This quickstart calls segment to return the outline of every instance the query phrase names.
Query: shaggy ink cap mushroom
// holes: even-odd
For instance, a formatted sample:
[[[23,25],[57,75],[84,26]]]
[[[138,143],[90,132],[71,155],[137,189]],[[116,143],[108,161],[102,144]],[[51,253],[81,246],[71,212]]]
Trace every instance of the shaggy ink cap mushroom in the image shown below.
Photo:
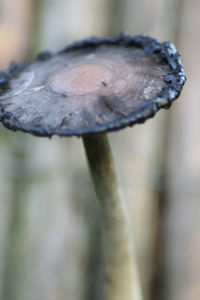
[[[76,43],[55,54],[47,52],[40,54],[34,63],[29,65],[21,64],[12,64],[8,70],[0,73],[0,121],[7,127],[13,130],[20,130],[40,136],[51,136],[55,134],[63,136],[83,136],[83,141],[94,186],[99,204],[104,255],[104,271],[105,275],[104,290],[106,300],[142,300],[136,262],[132,246],[123,198],[116,176],[111,152],[106,134],[94,134],[119,129],[128,125],[144,122],[147,118],[151,117],[161,108],[169,107],[172,101],[177,98],[185,81],[185,77],[178,53],[172,43],[160,43],[156,40],[145,36],[131,37],[125,34],[116,38],[101,39],[93,38]]]
[[[143,35],[134,37],[122,33],[118,38],[110,38],[104,39],[92,38],[77,42],[54,54],[48,52],[40,53],[33,64],[12,63],[8,70],[0,73],[0,121],[7,127],[13,130],[20,130],[40,136],[50,136],[54,135],[69,136],[73,135],[78,136],[115,130],[137,123],[144,122],[147,118],[151,117],[161,108],[169,107],[172,101],[177,98],[185,81],[185,77],[179,54],[170,42],[160,43],[156,40]]]

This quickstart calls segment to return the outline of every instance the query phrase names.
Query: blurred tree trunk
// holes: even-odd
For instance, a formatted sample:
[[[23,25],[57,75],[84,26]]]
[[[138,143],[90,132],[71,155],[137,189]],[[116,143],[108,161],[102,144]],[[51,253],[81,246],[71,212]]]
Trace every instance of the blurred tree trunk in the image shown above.
[[[143,3],[138,0],[72,0],[42,1],[20,0],[0,0],[0,68],[5,68],[10,60],[21,60],[34,48],[56,50],[69,42],[93,35],[103,36],[117,34],[122,31],[127,31],[131,34],[145,33],[163,40],[179,41],[179,47],[182,51],[187,73],[190,80],[185,89],[183,100],[187,98],[191,101],[182,101],[172,107],[171,114],[162,112],[154,119],[142,125],[110,135],[116,163],[127,201],[132,222],[133,235],[136,245],[145,300],[150,298],[150,293],[154,272],[163,279],[159,297],[153,296],[153,300],[180,300],[199,299],[200,274],[199,247],[199,189],[200,167],[199,154],[200,140],[198,128],[199,122],[198,82],[199,70],[197,63],[199,50],[199,1],[165,0],[148,0]],[[81,300],[102,300],[101,289],[101,262],[98,213],[95,206],[94,195],[88,173],[81,141],[77,139],[64,139],[54,138],[50,141],[17,133],[11,133],[1,128],[0,169],[1,208],[0,213],[0,296],[0,300],[60,300],[64,299]],[[159,210],[163,200],[167,203],[167,213]],[[33,6],[37,3],[38,7],[37,15]],[[167,185],[163,186],[163,174]],[[161,238],[157,246],[157,236]],[[33,20],[35,28],[32,32]],[[184,5],[182,11],[179,5]]]
[[[11,60],[23,60],[27,54],[30,46],[30,36],[33,18],[33,0],[14,0],[16,1],[8,0],[0,0],[0,41],[1,45],[0,58],[0,69],[6,68],[8,64],[9,64]]]
[[[138,256],[143,289],[144,299],[150,299],[151,295],[151,289],[157,266],[158,260],[155,261],[155,250],[157,253],[157,239],[160,214],[160,204],[162,193],[163,162],[165,158],[166,130],[167,119],[170,114],[162,111],[154,120],[150,120],[142,126],[137,126],[118,133],[112,134],[111,139],[115,150],[116,160],[118,165],[120,177],[124,187],[131,217],[133,237],[136,243],[136,248]],[[113,32],[127,31],[131,34],[137,34],[143,32],[161,40],[172,38],[174,30],[171,24],[174,16],[173,11],[173,6],[171,1],[145,1],[145,5],[141,5],[141,1],[137,0],[133,1],[125,0],[127,1],[117,1],[118,9],[115,8],[119,13],[114,15],[115,20],[111,22],[114,26]]]
[[[17,139],[5,134],[5,138],[1,143],[0,161],[1,165],[1,186],[3,190],[0,201],[1,205],[1,213],[0,226],[1,230],[0,249],[1,256],[0,267],[0,299],[7,300],[20,299],[20,293],[23,288],[23,274],[21,267],[24,251],[23,247],[24,229],[25,227],[23,223],[24,219],[24,198],[25,186],[24,181],[25,159],[24,142],[19,135]],[[1,0],[0,5],[0,42],[1,46],[0,57],[0,68],[6,68],[10,61],[24,59],[27,53],[30,43],[30,36],[32,25],[33,0],[20,0],[12,1],[6,0]],[[10,155],[10,170],[4,161],[9,162],[8,155]],[[3,128],[1,131],[4,135]]]
[[[200,2],[196,0],[190,2],[185,0],[181,17],[179,41],[179,48],[182,49],[182,58],[185,66],[188,79],[182,96],[182,100],[176,104],[171,112],[169,137],[168,142],[167,169],[167,195],[168,203],[165,218],[164,236],[165,240],[165,257],[164,261],[165,271],[165,291],[164,299],[181,300],[199,299],[200,295],[200,201],[200,187],[199,183],[200,179],[200,134],[198,129],[200,126],[200,121],[199,114],[200,110],[199,93],[199,84],[198,79],[200,75],[200,69],[198,64],[200,47],[200,23],[199,18]]]
[[[60,139],[55,137],[51,141],[39,138],[28,137],[29,159],[28,166],[31,177],[31,184],[27,194],[27,223],[26,262],[24,266],[24,271],[27,275],[25,281],[26,290],[22,300],[32,299],[53,300],[71,299],[75,300],[90,299],[101,299],[100,287],[101,281],[101,271],[98,266],[101,259],[97,251],[100,244],[98,228],[98,215],[96,211],[95,199],[88,175],[86,160],[81,141],[77,139]],[[103,35],[106,24],[106,18],[104,14],[107,5],[107,1],[90,0],[84,2],[80,0],[72,1],[47,1],[43,0],[40,7],[39,25],[39,46],[41,50],[48,49],[55,51],[73,40],[96,34]],[[100,18],[105,18],[103,23]]]

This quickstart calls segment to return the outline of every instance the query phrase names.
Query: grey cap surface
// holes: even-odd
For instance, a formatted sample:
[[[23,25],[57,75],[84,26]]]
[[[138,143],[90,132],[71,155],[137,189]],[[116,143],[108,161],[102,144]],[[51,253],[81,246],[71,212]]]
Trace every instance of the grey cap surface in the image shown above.
[[[93,38],[72,44],[56,54],[47,52],[40,54],[32,64],[12,64],[9,70],[0,73],[0,121],[7,127],[13,130],[20,130],[40,136],[51,136],[55,134],[63,136],[80,136],[114,130],[140,123],[153,116],[159,109],[168,107],[179,95],[185,80],[185,76],[179,54],[171,43],[160,43],[156,40],[145,36],[132,37],[122,33],[117,39],[110,38],[104,39]]]

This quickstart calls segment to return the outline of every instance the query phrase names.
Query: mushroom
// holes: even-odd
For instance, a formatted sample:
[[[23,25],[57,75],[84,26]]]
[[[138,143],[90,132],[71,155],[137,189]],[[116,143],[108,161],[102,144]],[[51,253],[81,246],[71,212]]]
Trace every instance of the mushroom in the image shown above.
[[[15,131],[20,130],[38,136],[50,137],[53,135],[82,137],[99,205],[101,219],[104,255],[105,289],[105,299],[110,300],[127,299],[141,299],[141,294],[137,272],[137,265],[134,257],[123,196],[116,178],[112,156],[107,137],[106,132],[116,130],[139,123],[143,123],[147,119],[154,116],[160,108],[168,108],[179,95],[186,79],[179,55],[172,43],[168,42],[160,43],[156,40],[143,35],[132,37],[126,34],[122,34],[115,38],[100,39],[95,37],[74,43],[56,54],[45,52],[37,56],[36,60],[31,64],[13,63],[7,71],[0,73],[0,120],[6,127]]]

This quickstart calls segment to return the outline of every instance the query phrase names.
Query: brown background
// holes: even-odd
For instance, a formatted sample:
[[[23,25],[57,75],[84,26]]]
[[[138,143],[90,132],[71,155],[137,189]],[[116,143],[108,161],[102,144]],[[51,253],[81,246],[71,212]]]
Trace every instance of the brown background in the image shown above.
[[[144,295],[144,300],[200,300],[200,126],[200,98],[199,87],[200,69],[199,65],[200,41],[200,0],[194,0],[57,0],[0,0],[0,69],[6,68],[11,60],[30,60],[38,51],[48,49],[55,51],[72,41],[93,35],[105,36],[116,35],[122,31],[127,31],[131,34],[145,33],[162,40],[172,40],[181,53],[188,79],[181,97],[172,107],[170,111],[162,111],[153,119],[144,124],[109,135],[119,176],[127,201],[131,218],[133,239],[135,240]],[[26,134],[10,132],[1,126],[0,131],[0,300],[101,300],[100,288],[101,282],[101,261],[98,217],[94,194],[88,172],[81,140],[76,138],[61,138],[55,137],[50,140],[30,136]]]

